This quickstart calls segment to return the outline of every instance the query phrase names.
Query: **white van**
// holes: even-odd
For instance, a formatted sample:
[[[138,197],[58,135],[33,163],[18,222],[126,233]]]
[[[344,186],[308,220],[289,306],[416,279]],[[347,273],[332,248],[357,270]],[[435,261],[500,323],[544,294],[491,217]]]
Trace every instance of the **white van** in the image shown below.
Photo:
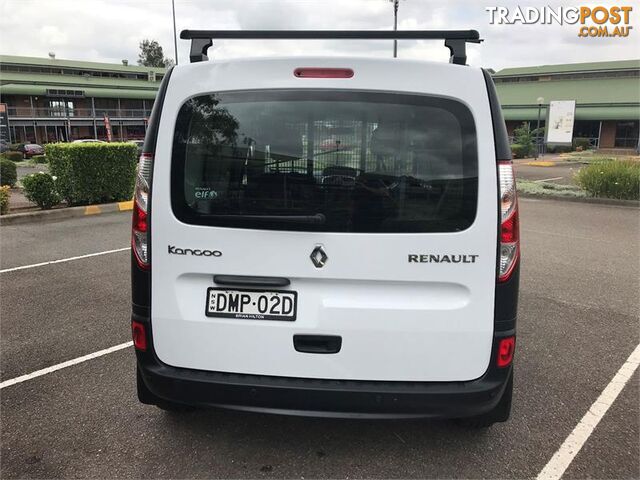
[[[183,31],[181,37],[192,39],[192,63],[174,68],[165,75],[155,103],[139,165],[134,205],[132,245],[133,335],[136,352],[139,401],[173,411],[202,406],[314,416],[361,417],[431,417],[467,419],[469,424],[484,426],[508,419],[511,405],[519,269],[518,214],[509,143],[493,83],[487,71],[465,65],[464,43],[479,40],[476,31],[412,32],[244,32]],[[305,57],[203,61],[212,38],[263,38],[443,38],[452,52],[451,64],[394,59]]]

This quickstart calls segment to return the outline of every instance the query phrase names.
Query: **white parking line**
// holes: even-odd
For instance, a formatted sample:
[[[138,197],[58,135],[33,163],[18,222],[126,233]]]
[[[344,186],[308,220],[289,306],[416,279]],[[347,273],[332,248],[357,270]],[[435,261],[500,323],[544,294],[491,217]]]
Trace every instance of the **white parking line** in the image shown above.
[[[45,262],[34,264],[4,269],[0,270],[0,273],[4,273],[28,269],[60,263],[63,263],[86,258],[110,254],[125,251],[130,249],[132,247],[127,247],[123,248],[110,250],[94,253],[62,259]]]
[[[589,409],[578,424],[566,439],[537,477],[538,480],[559,480],[592,433],[600,421],[621,392],[640,364],[640,344],[639,344]]]
[[[534,183],[536,183],[548,181],[563,179],[565,177],[555,177],[551,178],[545,179],[534,180]]]
[[[55,365],[27,374],[11,379],[4,381],[0,383],[0,389],[16,384],[24,382],[56,371],[74,365],[115,352],[133,345],[132,340],[124,343],[117,345],[80,357]]]

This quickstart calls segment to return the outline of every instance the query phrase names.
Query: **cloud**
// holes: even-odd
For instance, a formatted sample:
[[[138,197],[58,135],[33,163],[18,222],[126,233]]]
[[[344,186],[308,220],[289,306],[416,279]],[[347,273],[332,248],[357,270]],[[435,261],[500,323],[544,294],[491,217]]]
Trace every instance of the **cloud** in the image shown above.
[[[0,0],[0,14],[4,20],[0,34],[0,53],[45,57],[49,51],[55,51],[58,58],[114,62],[127,59],[134,64],[137,58],[139,42],[145,38],[157,39],[164,48],[165,56],[174,57],[171,4],[168,0]],[[577,25],[490,25],[485,3],[474,0],[464,1],[401,0],[398,21],[400,29],[440,29],[473,28],[480,31],[485,41],[482,45],[470,45],[468,49],[469,63],[497,69],[513,66],[639,58],[640,50],[635,10],[631,15],[634,29],[628,39],[577,38]],[[186,28],[227,29],[390,29],[393,24],[393,8],[389,0],[247,0],[240,1],[175,0],[178,31]],[[328,55],[391,56],[392,41],[218,41],[209,57],[221,58],[273,55]],[[399,57],[446,61],[448,54],[441,41],[399,41]],[[180,61],[187,61],[189,45],[187,41],[178,40]],[[497,4],[514,8],[519,2],[506,0]],[[562,5],[579,5],[587,2],[568,0]],[[614,1],[603,1],[598,3],[608,5]],[[24,19],[29,19],[26,29]]]

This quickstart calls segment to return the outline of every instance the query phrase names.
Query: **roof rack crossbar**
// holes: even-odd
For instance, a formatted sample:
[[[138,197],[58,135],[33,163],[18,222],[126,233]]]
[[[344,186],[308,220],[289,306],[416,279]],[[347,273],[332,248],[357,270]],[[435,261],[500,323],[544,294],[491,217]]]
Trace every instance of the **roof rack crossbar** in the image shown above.
[[[483,42],[476,30],[416,30],[408,31],[344,30],[183,30],[180,35],[180,39],[188,39],[192,40],[190,55],[191,63],[208,60],[207,51],[213,44],[213,39],[379,39],[414,39],[441,39],[445,40],[445,45],[450,51],[450,63],[462,65],[466,65],[466,43],[478,43]]]

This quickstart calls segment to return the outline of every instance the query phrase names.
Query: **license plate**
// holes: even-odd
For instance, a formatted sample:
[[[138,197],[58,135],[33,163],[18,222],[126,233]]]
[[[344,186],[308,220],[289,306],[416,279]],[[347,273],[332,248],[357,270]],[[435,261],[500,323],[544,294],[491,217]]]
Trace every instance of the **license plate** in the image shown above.
[[[207,291],[205,314],[210,317],[218,317],[257,320],[275,320],[292,321],[296,320],[297,298],[297,291],[271,291],[240,289],[231,289],[210,287]]]

